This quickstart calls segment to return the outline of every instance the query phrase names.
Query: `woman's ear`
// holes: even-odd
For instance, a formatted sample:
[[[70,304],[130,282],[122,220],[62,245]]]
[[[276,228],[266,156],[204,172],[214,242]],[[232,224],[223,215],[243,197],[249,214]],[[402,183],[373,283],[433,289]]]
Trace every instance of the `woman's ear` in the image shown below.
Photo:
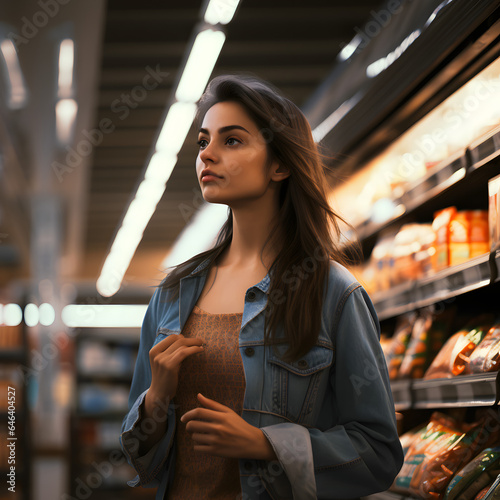
[[[271,178],[272,180],[277,182],[281,181],[290,176],[290,172],[289,169],[277,163],[274,163],[272,167],[272,174]]]

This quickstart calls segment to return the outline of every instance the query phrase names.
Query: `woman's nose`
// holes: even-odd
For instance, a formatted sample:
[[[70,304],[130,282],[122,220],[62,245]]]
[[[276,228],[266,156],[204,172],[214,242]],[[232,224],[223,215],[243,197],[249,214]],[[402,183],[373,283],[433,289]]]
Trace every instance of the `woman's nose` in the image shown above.
[[[201,160],[204,162],[216,162],[217,160],[217,154],[215,150],[215,148],[212,144],[208,144],[203,150],[201,150],[199,155]]]

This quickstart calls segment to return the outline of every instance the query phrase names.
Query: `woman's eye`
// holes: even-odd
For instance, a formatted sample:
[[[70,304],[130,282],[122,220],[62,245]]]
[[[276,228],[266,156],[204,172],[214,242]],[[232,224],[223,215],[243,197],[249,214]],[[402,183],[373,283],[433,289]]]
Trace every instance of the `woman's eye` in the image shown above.
[[[206,148],[206,147],[208,144],[208,142],[204,139],[200,139],[197,143],[200,148],[202,149]]]
[[[229,146],[234,145],[242,142],[235,138],[228,138],[226,142],[226,144],[231,145]]]

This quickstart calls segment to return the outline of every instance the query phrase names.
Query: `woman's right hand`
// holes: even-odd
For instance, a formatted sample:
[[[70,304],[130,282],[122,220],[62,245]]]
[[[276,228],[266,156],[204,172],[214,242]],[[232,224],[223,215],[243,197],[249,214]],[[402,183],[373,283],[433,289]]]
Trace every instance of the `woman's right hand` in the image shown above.
[[[152,373],[152,380],[148,395],[152,402],[158,399],[165,402],[169,402],[175,395],[177,390],[179,376],[179,372],[182,362],[189,356],[203,352],[203,348],[204,340],[200,338],[186,338],[181,334],[172,334],[167,337],[153,346],[149,352],[149,356]]]

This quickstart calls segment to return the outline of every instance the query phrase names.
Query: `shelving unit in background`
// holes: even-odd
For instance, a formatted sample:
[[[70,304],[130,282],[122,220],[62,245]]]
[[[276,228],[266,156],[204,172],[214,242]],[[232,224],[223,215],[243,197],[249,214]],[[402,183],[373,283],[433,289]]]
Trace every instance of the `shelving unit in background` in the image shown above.
[[[0,326],[0,389],[2,394],[0,398],[1,403],[0,412],[0,434],[2,445],[0,452],[0,474],[6,486],[4,494],[0,493],[0,500],[31,500],[30,486],[31,482],[32,458],[30,428],[30,415],[28,403],[28,387],[21,374],[20,367],[29,367],[29,346],[26,329],[23,324],[16,326]],[[15,492],[7,491],[7,474],[11,468],[8,462],[9,450],[6,446],[8,442],[8,387],[13,387],[15,391],[14,413],[15,419],[15,429],[14,434],[15,451]]]
[[[155,491],[151,489],[128,487],[127,482],[135,477],[135,472],[128,464],[121,450],[119,439],[122,421],[128,410],[127,405],[129,391],[139,344],[140,329],[79,328],[75,336],[75,381],[74,410],[71,420],[71,429],[72,457],[70,466],[71,474],[71,491],[75,494],[86,489],[91,490],[93,500],[108,500],[115,497],[124,500],[138,498],[154,498]]]
[[[369,256],[378,237],[388,230],[395,230],[407,223],[430,223],[435,212],[449,206],[456,206],[459,210],[488,209],[488,180],[500,174],[500,126],[471,142],[467,147],[436,164],[424,177],[407,185],[405,191],[391,200],[395,207],[405,207],[384,223],[375,223],[368,219],[355,228],[365,259]],[[500,294],[500,250],[490,254],[486,253],[461,264],[449,267],[417,279],[407,281],[385,290],[374,292],[371,296],[383,329],[390,331],[395,320],[399,315],[434,305],[447,309],[451,302],[458,307],[461,313],[474,312],[481,309],[498,314],[498,298]],[[392,380],[391,387],[396,408],[410,424],[406,430],[426,421],[432,411],[440,410],[485,408],[497,404],[500,398],[500,372],[475,375],[461,375],[450,378],[434,379]],[[402,500],[417,498],[388,491],[368,496],[365,500]]]

